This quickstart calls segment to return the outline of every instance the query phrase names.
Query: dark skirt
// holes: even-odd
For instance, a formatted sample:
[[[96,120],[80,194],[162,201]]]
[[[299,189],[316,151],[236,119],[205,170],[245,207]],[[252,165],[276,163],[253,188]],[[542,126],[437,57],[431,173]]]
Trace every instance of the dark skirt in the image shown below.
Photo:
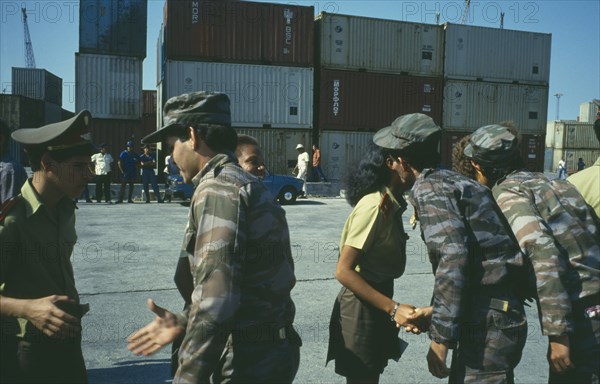
[[[371,377],[381,374],[386,366],[389,359],[399,360],[401,353],[398,332],[395,323],[391,321],[389,315],[358,298],[348,289],[343,286],[337,297],[332,311],[329,329],[329,340],[327,362],[335,360],[335,372],[346,377]],[[393,280],[382,284],[369,284],[374,288],[388,297],[392,298],[393,288]]]

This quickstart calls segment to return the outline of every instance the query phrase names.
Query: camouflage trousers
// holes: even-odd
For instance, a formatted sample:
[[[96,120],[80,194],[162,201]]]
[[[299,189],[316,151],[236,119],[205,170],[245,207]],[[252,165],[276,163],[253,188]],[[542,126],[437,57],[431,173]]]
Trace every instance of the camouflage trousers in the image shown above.
[[[470,320],[461,327],[461,334],[457,348],[453,354],[449,383],[481,383],[485,384],[500,383],[514,383],[514,369],[520,361],[527,336],[527,322],[521,302],[515,301],[512,308],[505,312],[484,307],[474,308]]]

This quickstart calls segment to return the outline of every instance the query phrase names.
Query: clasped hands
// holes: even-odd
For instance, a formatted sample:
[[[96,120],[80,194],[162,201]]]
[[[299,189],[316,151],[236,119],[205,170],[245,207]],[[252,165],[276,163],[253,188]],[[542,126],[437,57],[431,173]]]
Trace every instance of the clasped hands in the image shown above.
[[[419,334],[428,330],[431,322],[432,307],[416,307],[406,304],[399,304],[395,314],[394,319],[398,328],[403,327],[407,333]]]

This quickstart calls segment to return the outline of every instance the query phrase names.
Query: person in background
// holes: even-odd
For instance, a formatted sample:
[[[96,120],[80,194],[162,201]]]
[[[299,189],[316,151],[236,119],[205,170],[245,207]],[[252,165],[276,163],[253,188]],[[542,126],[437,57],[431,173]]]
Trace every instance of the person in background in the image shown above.
[[[347,383],[377,383],[390,358],[398,361],[402,353],[397,324],[403,326],[408,315],[413,313],[414,306],[393,301],[394,280],[404,273],[406,261],[406,243],[408,236],[404,231],[402,215],[407,206],[401,192],[410,189],[397,159],[398,151],[383,148],[373,145],[358,165],[348,174],[346,199],[353,209],[345,223],[340,240],[340,253],[336,268],[336,278],[342,285],[331,314],[327,362],[335,359],[335,373],[346,377]]]
[[[126,145],[126,150],[122,151],[119,157],[118,164],[119,170],[122,176],[118,199],[115,203],[123,203],[123,201],[125,190],[125,185],[129,183],[128,199],[128,203],[133,203],[133,199],[134,183],[136,179],[136,174],[137,164],[139,161],[139,157],[133,150],[134,141],[128,141]]]
[[[73,246],[77,241],[75,226],[75,205],[72,200],[80,194],[93,177],[89,167],[90,157],[97,149],[92,143],[90,130],[91,114],[85,109],[71,119],[33,129],[18,129],[12,133],[13,139],[24,146],[34,174],[23,186],[20,194],[3,207],[0,219],[0,302],[1,360],[0,381],[10,383],[87,383],[87,374],[81,347],[81,317],[88,311],[88,306],[80,303],[71,262]]]
[[[313,150],[312,160],[313,172],[313,180],[315,181],[319,181],[326,182],[327,180],[321,168],[321,152],[319,147],[317,144],[313,144],[312,148]]]
[[[585,161],[584,163],[583,158],[580,157],[578,160],[577,166],[577,170],[578,172],[584,169],[585,167]]]
[[[565,160],[561,158],[559,161],[558,166],[558,179],[559,179],[563,180],[567,178],[567,171],[566,164]]]
[[[483,126],[466,138],[468,143],[463,150],[463,159],[457,158],[457,163],[470,162],[474,170],[476,180],[491,189],[522,250],[532,264],[531,279],[536,292],[543,334],[549,338],[547,359],[550,365],[549,383],[586,383],[597,382],[600,376],[600,227],[594,213],[574,187],[563,180],[550,180],[543,174],[526,170],[519,151],[518,138],[510,128],[499,124]]]
[[[145,202],[150,204],[150,200],[149,185],[151,184],[153,188],[154,193],[158,203],[163,203],[157,181],[156,175],[154,169],[156,165],[155,155],[151,151],[151,147],[147,144],[143,146],[143,154],[139,156],[139,162],[142,169],[142,178],[143,188],[145,196]]]
[[[235,154],[241,167],[248,172],[256,176],[260,179],[264,178],[265,174],[265,165],[264,156],[257,140],[251,136],[242,134],[238,134],[238,139]]]
[[[164,201],[171,202],[172,198],[172,192],[169,181],[169,177],[174,176],[179,176],[179,169],[175,163],[172,156],[172,150],[171,153],[165,157],[165,167],[163,170],[165,177],[165,192]]]
[[[96,183],[95,198],[98,203],[102,202],[103,195],[106,203],[111,203],[111,190],[110,186],[112,173],[111,172],[111,167],[114,160],[112,156],[107,151],[107,143],[100,144],[100,152],[93,155],[90,160],[95,164]]]
[[[600,217],[600,158],[599,156],[595,163],[590,167],[569,177],[568,181],[575,186],[582,195],[587,203],[593,208],[597,216]],[[600,117],[594,122],[594,132],[599,144],[600,144]]]
[[[295,177],[304,181],[302,190],[303,190],[302,194],[299,198],[306,198],[307,196],[306,187],[308,166],[309,162],[309,156],[304,147],[303,144],[297,144],[296,149],[298,153],[297,163],[294,169],[294,174],[297,176]]]
[[[23,166],[12,158],[9,152],[9,145],[11,138],[11,132],[9,126],[4,120],[0,119],[0,208],[4,202],[19,194],[20,189],[27,179],[27,175]]]

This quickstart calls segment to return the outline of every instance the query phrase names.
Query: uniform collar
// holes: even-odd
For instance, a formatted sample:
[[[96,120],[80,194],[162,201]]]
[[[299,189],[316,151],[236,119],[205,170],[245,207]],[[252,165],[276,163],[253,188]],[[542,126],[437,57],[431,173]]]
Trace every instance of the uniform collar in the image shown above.
[[[33,187],[31,183],[32,179],[31,178],[26,181],[21,189],[21,194],[23,199],[26,203],[25,205],[27,218],[28,218],[35,214],[41,207],[45,205],[40,196],[37,192]],[[75,203],[69,198],[65,197],[58,202],[57,208],[60,212],[61,210],[66,209],[74,210],[76,207]]]
[[[400,214],[404,212],[407,208],[407,204],[403,197],[400,197],[400,201],[397,200],[391,190],[387,186],[383,186],[380,191],[382,198],[382,206],[380,207],[384,212],[387,216],[387,212],[390,212],[394,214],[399,211]],[[389,197],[385,198],[386,194]],[[385,201],[387,198],[387,202]]]
[[[200,182],[202,178],[210,172],[212,172],[215,177],[227,163],[235,163],[236,161],[232,153],[219,153],[213,157],[206,163],[201,171],[192,179],[192,182],[196,188]]]

